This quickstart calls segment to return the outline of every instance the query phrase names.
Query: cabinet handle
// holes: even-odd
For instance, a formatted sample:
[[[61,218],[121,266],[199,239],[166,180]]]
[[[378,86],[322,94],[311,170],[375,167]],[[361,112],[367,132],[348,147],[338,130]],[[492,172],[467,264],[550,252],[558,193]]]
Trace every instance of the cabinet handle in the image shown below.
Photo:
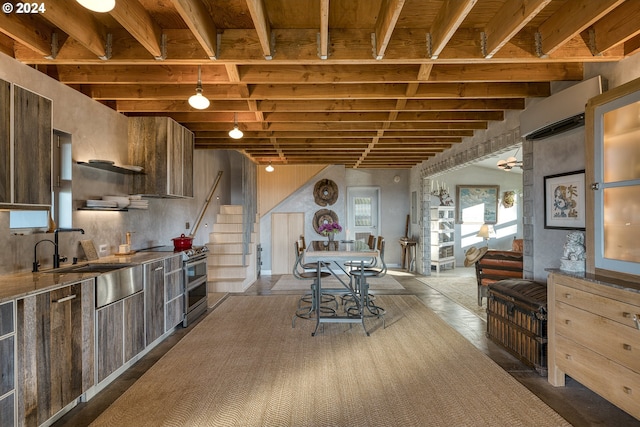
[[[635,321],[636,328],[640,330],[640,319],[639,321],[640,315],[638,314],[637,314],[633,316],[634,323]]]
[[[567,360],[572,360],[572,355],[568,354],[566,354],[565,357]]]
[[[566,325],[570,325],[571,324],[571,320],[570,319],[566,319],[565,322]]]
[[[162,266],[155,268],[154,271],[160,271],[164,269],[164,267]]]
[[[623,386],[623,389],[624,393],[629,394],[629,395],[632,394],[632,388],[625,386]]]
[[[627,312],[623,312],[622,315],[625,318],[631,318],[631,313]]]
[[[68,301],[76,298],[77,295],[76,294],[72,294],[72,295],[67,296],[54,301],[54,303],[60,303]]]
[[[564,296],[564,298],[569,299],[573,298],[571,297],[573,296],[569,293],[565,293]]]
[[[632,349],[632,346],[628,344],[624,343],[623,344],[623,349],[629,351],[633,350]]]

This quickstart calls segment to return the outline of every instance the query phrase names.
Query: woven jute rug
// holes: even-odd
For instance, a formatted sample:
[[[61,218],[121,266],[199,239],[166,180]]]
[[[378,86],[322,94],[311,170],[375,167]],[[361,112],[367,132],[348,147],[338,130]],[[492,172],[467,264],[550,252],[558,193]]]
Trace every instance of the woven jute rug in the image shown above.
[[[486,307],[487,309],[486,297],[483,301],[483,305],[479,306],[477,302],[477,281],[475,277],[446,277],[429,276],[425,277],[416,277],[419,281],[443,294],[450,299],[466,308],[485,321],[487,320]]]
[[[301,280],[297,279],[292,275],[283,275],[270,290],[276,291],[309,291],[311,284],[311,280]],[[379,278],[367,278],[367,282],[371,290],[404,290],[405,288],[394,278],[389,274]],[[328,289],[335,288],[339,289],[343,287],[336,278],[332,277],[322,278],[322,287]],[[345,276],[340,277],[347,283],[349,279]]]
[[[432,426],[569,426],[566,421],[450,327],[412,295],[378,296],[376,302],[387,310],[385,329],[379,319],[366,319],[371,336],[366,336],[361,325],[328,324],[314,337],[310,336],[314,326],[313,321],[298,319],[295,329],[291,325],[291,316],[298,300],[296,295],[246,296],[234,295],[228,297],[107,409],[92,425],[97,426]]]

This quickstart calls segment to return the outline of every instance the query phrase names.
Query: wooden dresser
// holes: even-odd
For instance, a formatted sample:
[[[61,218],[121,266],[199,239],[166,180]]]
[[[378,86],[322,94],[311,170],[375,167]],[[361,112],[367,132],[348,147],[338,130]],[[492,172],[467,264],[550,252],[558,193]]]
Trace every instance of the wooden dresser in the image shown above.
[[[635,283],[611,281],[605,278],[588,275],[581,277],[553,270],[548,278],[548,363],[548,381],[555,386],[565,386],[565,373],[630,414],[640,419],[640,284]]]

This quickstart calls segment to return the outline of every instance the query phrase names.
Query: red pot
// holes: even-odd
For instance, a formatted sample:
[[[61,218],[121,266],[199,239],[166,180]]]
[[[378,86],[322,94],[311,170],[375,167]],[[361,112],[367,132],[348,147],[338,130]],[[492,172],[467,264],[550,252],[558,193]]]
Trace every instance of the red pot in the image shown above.
[[[186,250],[191,248],[193,239],[192,237],[185,236],[185,234],[181,234],[181,236],[176,238],[172,238],[174,245],[174,249],[179,251],[182,250]]]

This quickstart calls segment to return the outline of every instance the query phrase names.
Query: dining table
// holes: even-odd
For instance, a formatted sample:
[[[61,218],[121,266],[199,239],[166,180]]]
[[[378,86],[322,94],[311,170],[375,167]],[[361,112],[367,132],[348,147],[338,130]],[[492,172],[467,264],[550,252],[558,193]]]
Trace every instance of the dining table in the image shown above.
[[[377,249],[371,249],[366,242],[355,240],[325,240],[323,241],[312,241],[307,247],[304,256],[304,263],[316,263],[318,275],[317,280],[318,284],[315,289],[315,300],[320,301],[323,292],[339,293],[351,294],[357,306],[357,315],[350,314],[342,315],[327,315],[318,310],[316,312],[316,326],[311,336],[315,336],[321,323],[361,323],[367,336],[369,335],[364,322],[366,306],[365,297],[357,287],[356,283],[363,283],[364,279],[354,280],[344,267],[345,261],[360,262],[362,267],[380,254]],[[341,283],[341,288],[323,288],[321,271],[327,271]],[[344,281],[343,274],[350,279]]]

